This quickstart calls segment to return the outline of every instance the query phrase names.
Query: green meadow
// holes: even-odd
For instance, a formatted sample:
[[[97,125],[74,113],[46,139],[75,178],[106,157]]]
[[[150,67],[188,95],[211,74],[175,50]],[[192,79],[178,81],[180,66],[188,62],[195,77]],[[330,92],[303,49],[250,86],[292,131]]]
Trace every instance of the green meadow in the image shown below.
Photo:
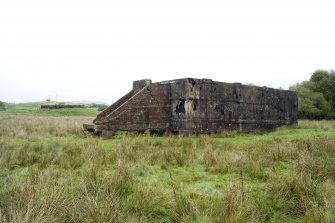
[[[96,114],[87,117],[90,113],[70,113],[47,114],[24,112],[14,113],[9,109],[0,113],[0,222],[330,222],[335,222],[335,121],[309,121],[301,120],[298,125],[290,127],[281,127],[270,132],[238,133],[229,132],[213,135],[173,136],[158,136],[120,132],[112,139],[104,139],[88,134],[82,130],[82,123],[91,122]]]
[[[98,108],[92,108],[87,105],[86,104],[84,108],[73,108],[51,109],[41,109],[41,105],[52,105],[57,104],[60,102],[47,101],[43,102],[32,102],[28,103],[6,104],[5,107],[5,112],[7,113],[24,114],[37,115],[41,115],[46,116],[44,115],[59,116],[88,116],[92,117],[97,115],[99,113],[97,109]],[[73,104],[71,103],[64,103],[67,104]]]

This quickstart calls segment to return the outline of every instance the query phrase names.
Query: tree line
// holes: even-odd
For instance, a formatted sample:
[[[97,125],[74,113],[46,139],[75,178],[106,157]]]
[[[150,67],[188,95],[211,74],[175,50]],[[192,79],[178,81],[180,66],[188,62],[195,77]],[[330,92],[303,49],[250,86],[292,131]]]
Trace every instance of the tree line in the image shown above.
[[[298,117],[304,119],[335,119],[335,70],[328,71],[324,70],[316,70],[311,76],[309,80],[298,83],[289,87],[289,90],[297,91],[298,97]]]

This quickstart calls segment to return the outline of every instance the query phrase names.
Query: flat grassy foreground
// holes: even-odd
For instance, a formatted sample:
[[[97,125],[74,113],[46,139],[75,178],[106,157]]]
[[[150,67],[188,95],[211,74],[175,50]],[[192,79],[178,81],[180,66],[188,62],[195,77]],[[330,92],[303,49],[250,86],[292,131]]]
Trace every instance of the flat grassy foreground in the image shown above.
[[[173,136],[156,137],[147,135],[119,134],[113,139],[105,140],[85,134],[82,130],[82,123],[91,121],[91,118],[75,117],[43,117],[0,113],[0,222],[335,222],[335,121],[312,122],[302,120],[298,126],[278,129],[268,133],[241,134],[229,133],[208,136],[204,135],[183,137]]]

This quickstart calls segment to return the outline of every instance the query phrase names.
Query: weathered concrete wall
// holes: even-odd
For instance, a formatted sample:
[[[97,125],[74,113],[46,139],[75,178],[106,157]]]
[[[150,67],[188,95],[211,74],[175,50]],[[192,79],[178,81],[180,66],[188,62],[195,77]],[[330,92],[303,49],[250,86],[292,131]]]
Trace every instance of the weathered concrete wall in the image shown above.
[[[295,93],[290,91],[279,90],[263,87],[248,86],[237,83],[229,83],[215,82],[208,79],[186,79],[178,82],[172,83],[172,110],[171,131],[200,132],[208,133],[226,130],[233,130],[248,131],[254,129],[269,129],[280,125],[297,123],[297,97]]]
[[[121,105],[125,103],[133,96],[134,96],[135,92],[132,90],[122,97],[117,101],[97,115],[96,119],[92,122],[99,124],[100,124],[100,120],[101,120],[107,115],[111,113],[116,109],[121,106]]]
[[[155,130],[165,130],[169,128],[170,120],[170,101],[169,97],[170,87],[169,85],[163,85],[156,83],[154,83],[140,90],[131,97],[124,103],[117,108],[95,119],[94,124],[96,124],[99,131],[108,131],[127,130],[134,131]]]
[[[151,85],[152,81],[149,79],[144,79],[142,80],[134,81],[133,84],[133,91],[136,92],[150,85]]]
[[[94,122],[97,131],[104,131],[131,130],[135,131],[152,130],[163,130],[181,133],[209,133],[230,130],[249,131],[253,129],[268,129],[285,124],[292,124],[297,122],[297,96],[294,92],[263,87],[249,86],[238,83],[230,83],[216,82],[209,79],[198,79],[186,78],[184,79],[153,83],[149,80],[142,80],[134,82],[132,91],[98,115]]]

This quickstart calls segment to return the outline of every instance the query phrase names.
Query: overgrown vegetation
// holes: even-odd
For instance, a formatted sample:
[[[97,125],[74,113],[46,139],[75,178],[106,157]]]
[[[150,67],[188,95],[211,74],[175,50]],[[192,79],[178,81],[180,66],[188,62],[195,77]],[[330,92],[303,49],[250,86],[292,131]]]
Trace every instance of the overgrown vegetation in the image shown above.
[[[312,75],[309,81],[305,81],[297,84],[290,87],[290,90],[294,90],[298,93],[299,101],[298,114],[299,118],[316,119],[335,119],[335,71],[316,70]]]
[[[23,115],[12,115],[1,113],[0,121],[0,222],[335,222],[335,138],[334,121],[302,121],[299,126],[284,128],[268,133],[246,134],[226,133],[218,135],[205,135],[181,137],[175,136],[156,137],[156,136],[119,133],[114,139],[106,140],[88,135],[83,132],[81,124],[90,120],[82,117],[42,117]]]

